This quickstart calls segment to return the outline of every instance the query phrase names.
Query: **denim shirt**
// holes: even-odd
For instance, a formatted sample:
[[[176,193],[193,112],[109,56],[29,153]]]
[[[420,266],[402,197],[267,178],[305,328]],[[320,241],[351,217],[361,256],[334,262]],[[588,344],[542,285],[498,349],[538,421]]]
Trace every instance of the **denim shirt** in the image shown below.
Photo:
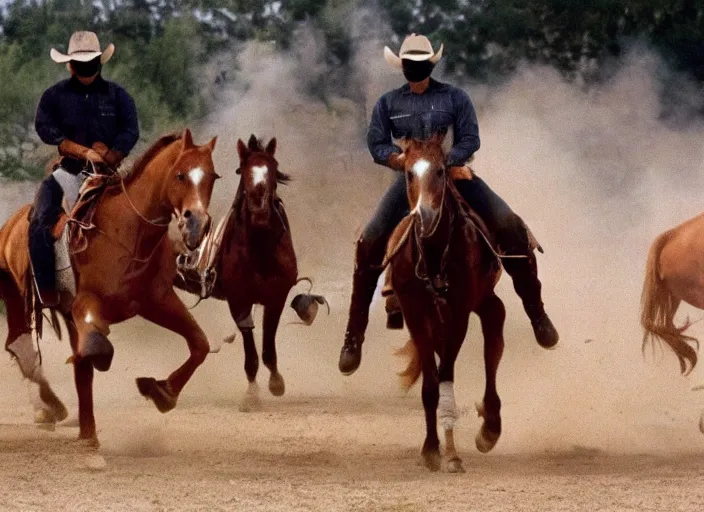
[[[384,94],[379,100],[374,108],[367,136],[368,148],[375,162],[385,166],[391,153],[402,153],[401,149],[393,143],[392,137],[398,139],[405,137],[427,139],[438,133],[446,133],[451,126],[453,130],[453,146],[447,157],[447,164],[451,166],[462,166],[479,149],[480,143],[476,113],[469,96],[462,89],[431,79],[428,88],[421,94],[413,93],[408,84]]]
[[[109,148],[128,155],[139,139],[139,131],[135,104],[131,96],[119,85],[105,80],[99,76],[92,84],[85,86],[74,77],[57,83],[46,90],[40,99],[35,118],[35,128],[42,141],[51,145],[59,145],[65,138],[89,148],[96,142],[101,142]]]

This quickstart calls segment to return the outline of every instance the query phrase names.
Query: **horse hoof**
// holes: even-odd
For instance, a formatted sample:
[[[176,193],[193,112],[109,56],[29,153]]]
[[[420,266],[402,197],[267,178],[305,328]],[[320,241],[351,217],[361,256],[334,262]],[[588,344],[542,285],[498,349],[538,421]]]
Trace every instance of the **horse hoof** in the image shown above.
[[[500,432],[495,432],[489,431],[484,425],[482,427],[475,437],[475,443],[478,450],[482,453],[487,453],[493,449],[497,442],[500,436]]]
[[[95,369],[102,372],[109,370],[114,354],[114,349],[112,345],[105,335],[97,331],[92,331],[87,335],[83,349],[80,354],[81,358],[90,361]]]
[[[172,391],[168,382],[164,380],[158,381],[153,378],[137,378],[136,383],[139,391],[144,397],[152,400],[157,408],[162,414],[170,411],[176,406],[177,398]]]
[[[283,378],[278,372],[271,375],[269,382],[269,389],[272,394],[277,397],[283,396],[285,392],[285,383]]]
[[[56,418],[53,412],[49,410],[41,408],[35,411],[34,422],[36,424],[41,428],[46,428],[50,426],[54,426],[57,422]]]
[[[423,460],[423,465],[431,471],[439,471],[441,468],[442,459],[439,451],[430,451],[422,454]]]
[[[465,473],[465,470],[459,457],[456,457],[449,460],[447,464],[447,473]]]

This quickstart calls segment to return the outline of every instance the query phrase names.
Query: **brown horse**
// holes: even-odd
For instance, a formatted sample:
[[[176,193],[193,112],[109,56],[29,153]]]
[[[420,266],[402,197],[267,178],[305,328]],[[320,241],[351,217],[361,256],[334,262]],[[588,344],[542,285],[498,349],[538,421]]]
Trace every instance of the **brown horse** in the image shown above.
[[[188,360],[165,380],[157,381],[152,378],[137,378],[138,388],[143,395],[153,400],[160,411],[165,412],[173,408],[182,389],[208,353],[209,347],[206,337],[172,288],[175,263],[167,235],[168,226],[172,215],[176,216],[183,241],[189,247],[196,247],[205,235],[210,223],[208,208],[216,175],[211,155],[215,145],[215,139],[203,146],[196,146],[188,129],[183,134],[163,136],[136,161],[130,174],[125,178],[113,175],[117,182],[106,186],[95,207],[91,225],[83,232],[88,246],[71,256],[77,279],[75,297],[63,302],[59,312],[65,320],[70,337],[79,406],[80,439],[87,439],[91,445],[98,446],[93,408],[93,370],[107,371],[111,364],[114,349],[108,339],[109,326],[139,315],[186,338],[190,352]],[[42,377],[41,364],[31,338],[24,297],[32,291],[27,278],[29,270],[28,241],[28,214],[31,208],[28,204],[12,216],[0,231],[0,292],[6,305],[9,331],[6,348],[17,358],[24,376],[39,384],[46,407],[58,419],[65,417],[65,410]]]
[[[241,177],[234,201],[225,223],[219,252],[214,263],[215,277],[212,297],[227,301],[232,317],[243,336],[245,359],[244,368],[250,385],[242,407],[246,409],[258,403],[258,386],[256,382],[259,360],[253,334],[254,325],[251,314],[254,303],[264,306],[263,323],[262,362],[270,370],[269,391],[277,397],[285,393],[285,382],[277,368],[276,334],[283,309],[290,291],[297,281],[297,263],[288,220],[281,201],[277,194],[277,183],[288,183],[290,178],[279,170],[275,156],[276,138],[272,139],[264,148],[253,134],[246,145],[239,139],[237,145],[240,161],[237,172]],[[174,282],[176,287],[201,294],[200,284],[196,281],[177,277]]]
[[[704,275],[701,271],[704,267],[704,214],[701,214],[659,235],[651,245],[648,256],[642,293],[641,308],[641,324],[644,330],[643,349],[651,342],[661,341],[675,353],[679,360],[681,372],[687,375],[697,363],[697,353],[692,345],[698,348],[698,341],[693,337],[685,335],[684,332],[690,325],[689,319],[680,327],[674,325],[674,317],[682,300],[698,309],[704,309]]]
[[[437,425],[437,416],[445,429],[448,472],[464,471],[454,443],[453,429],[457,416],[453,387],[455,361],[466,335],[470,313],[475,312],[480,318],[484,339],[486,386],[483,402],[477,409],[485,421],[476,437],[476,446],[482,452],[489,452],[497,442],[501,432],[500,401],[496,388],[496,373],[503,351],[504,304],[494,291],[501,272],[500,264],[487,242],[479,236],[477,224],[471,219],[465,204],[456,190],[445,165],[446,157],[442,145],[442,137],[438,135],[427,141],[402,141],[405,175],[411,212],[399,225],[389,241],[385,261],[390,263],[391,281],[412,338],[397,354],[410,356],[409,366],[401,374],[403,386],[408,389],[423,375],[422,393],[427,433],[422,452],[425,465],[432,470],[439,470],[441,463]],[[439,356],[439,369],[436,363],[435,354]]]

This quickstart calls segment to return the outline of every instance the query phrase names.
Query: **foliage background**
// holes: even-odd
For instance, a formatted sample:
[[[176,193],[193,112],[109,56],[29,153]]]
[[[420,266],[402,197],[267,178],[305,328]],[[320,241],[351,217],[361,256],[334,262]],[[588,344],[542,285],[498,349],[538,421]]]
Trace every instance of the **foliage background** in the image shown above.
[[[53,149],[42,145],[33,130],[34,109],[42,90],[68,73],[47,57],[51,46],[64,50],[71,32],[78,29],[96,30],[104,44],[115,42],[118,51],[104,70],[105,76],[124,85],[136,100],[144,142],[171,128],[203,119],[216,104],[222,89],[237,75],[236,56],[243,43],[251,39],[266,40],[298,59],[311,59],[292,45],[302,27],[310,30],[316,39],[321,72],[306,78],[307,94],[326,103],[334,96],[343,96],[358,102],[364,101],[345,77],[363,37],[351,22],[356,12],[370,9],[384,24],[391,45],[398,45],[403,35],[414,31],[427,34],[435,44],[445,43],[445,72],[459,79],[498,83],[512,75],[526,61],[554,66],[566,79],[588,87],[608,78],[619,58],[631,44],[642,43],[661,54],[668,67],[685,73],[694,79],[699,97],[704,76],[704,1],[686,0],[521,0],[451,0],[398,2],[394,0],[180,0],[8,0],[0,13],[0,152],[0,179],[38,180]],[[664,99],[676,104],[675,87],[667,87],[668,73],[663,73]],[[701,102],[688,103],[686,115],[693,117],[701,115]],[[666,100],[663,115],[668,116]]]

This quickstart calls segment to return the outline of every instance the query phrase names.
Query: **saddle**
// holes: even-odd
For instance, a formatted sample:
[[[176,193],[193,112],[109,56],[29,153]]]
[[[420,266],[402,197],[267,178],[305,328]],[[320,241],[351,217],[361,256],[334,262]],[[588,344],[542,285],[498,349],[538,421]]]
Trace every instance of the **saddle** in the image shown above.
[[[63,212],[52,229],[56,266],[56,291],[65,292],[72,297],[76,294],[76,278],[72,263],[72,256],[85,250],[89,244],[85,232],[93,228],[92,220],[103,193],[109,187],[119,182],[120,177],[115,174],[91,174],[81,173],[73,175],[57,165],[52,174],[62,189],[64,195],[63,202]]]
[[[490,231],[483,219],[478,214],[464,199],[459,193],[454,186],[450,186],[449,190],[458,202],[466,219],[474,225],[478,234],[487,244],[498,260],[507,254],[497,243],[494,233]],[[386,307],[387,313],[393,314],[401,310],[394,293],[391,281],[391,271],[390,267],[386,267],[385,278],[381,293],[386,299]],[[541,254],[543,250],[540,244],[526,223],[521,219],[528,238],[528,247],[531,252],[537,249]],[[466,166],[453,172],[452,179],[471,179],[473,174],[470,168]],[[394,237],[392,234],[392,238],[387,246],[393,247],[400,241],[394,241]],[[395,230],[394,235],[397,235]]]

